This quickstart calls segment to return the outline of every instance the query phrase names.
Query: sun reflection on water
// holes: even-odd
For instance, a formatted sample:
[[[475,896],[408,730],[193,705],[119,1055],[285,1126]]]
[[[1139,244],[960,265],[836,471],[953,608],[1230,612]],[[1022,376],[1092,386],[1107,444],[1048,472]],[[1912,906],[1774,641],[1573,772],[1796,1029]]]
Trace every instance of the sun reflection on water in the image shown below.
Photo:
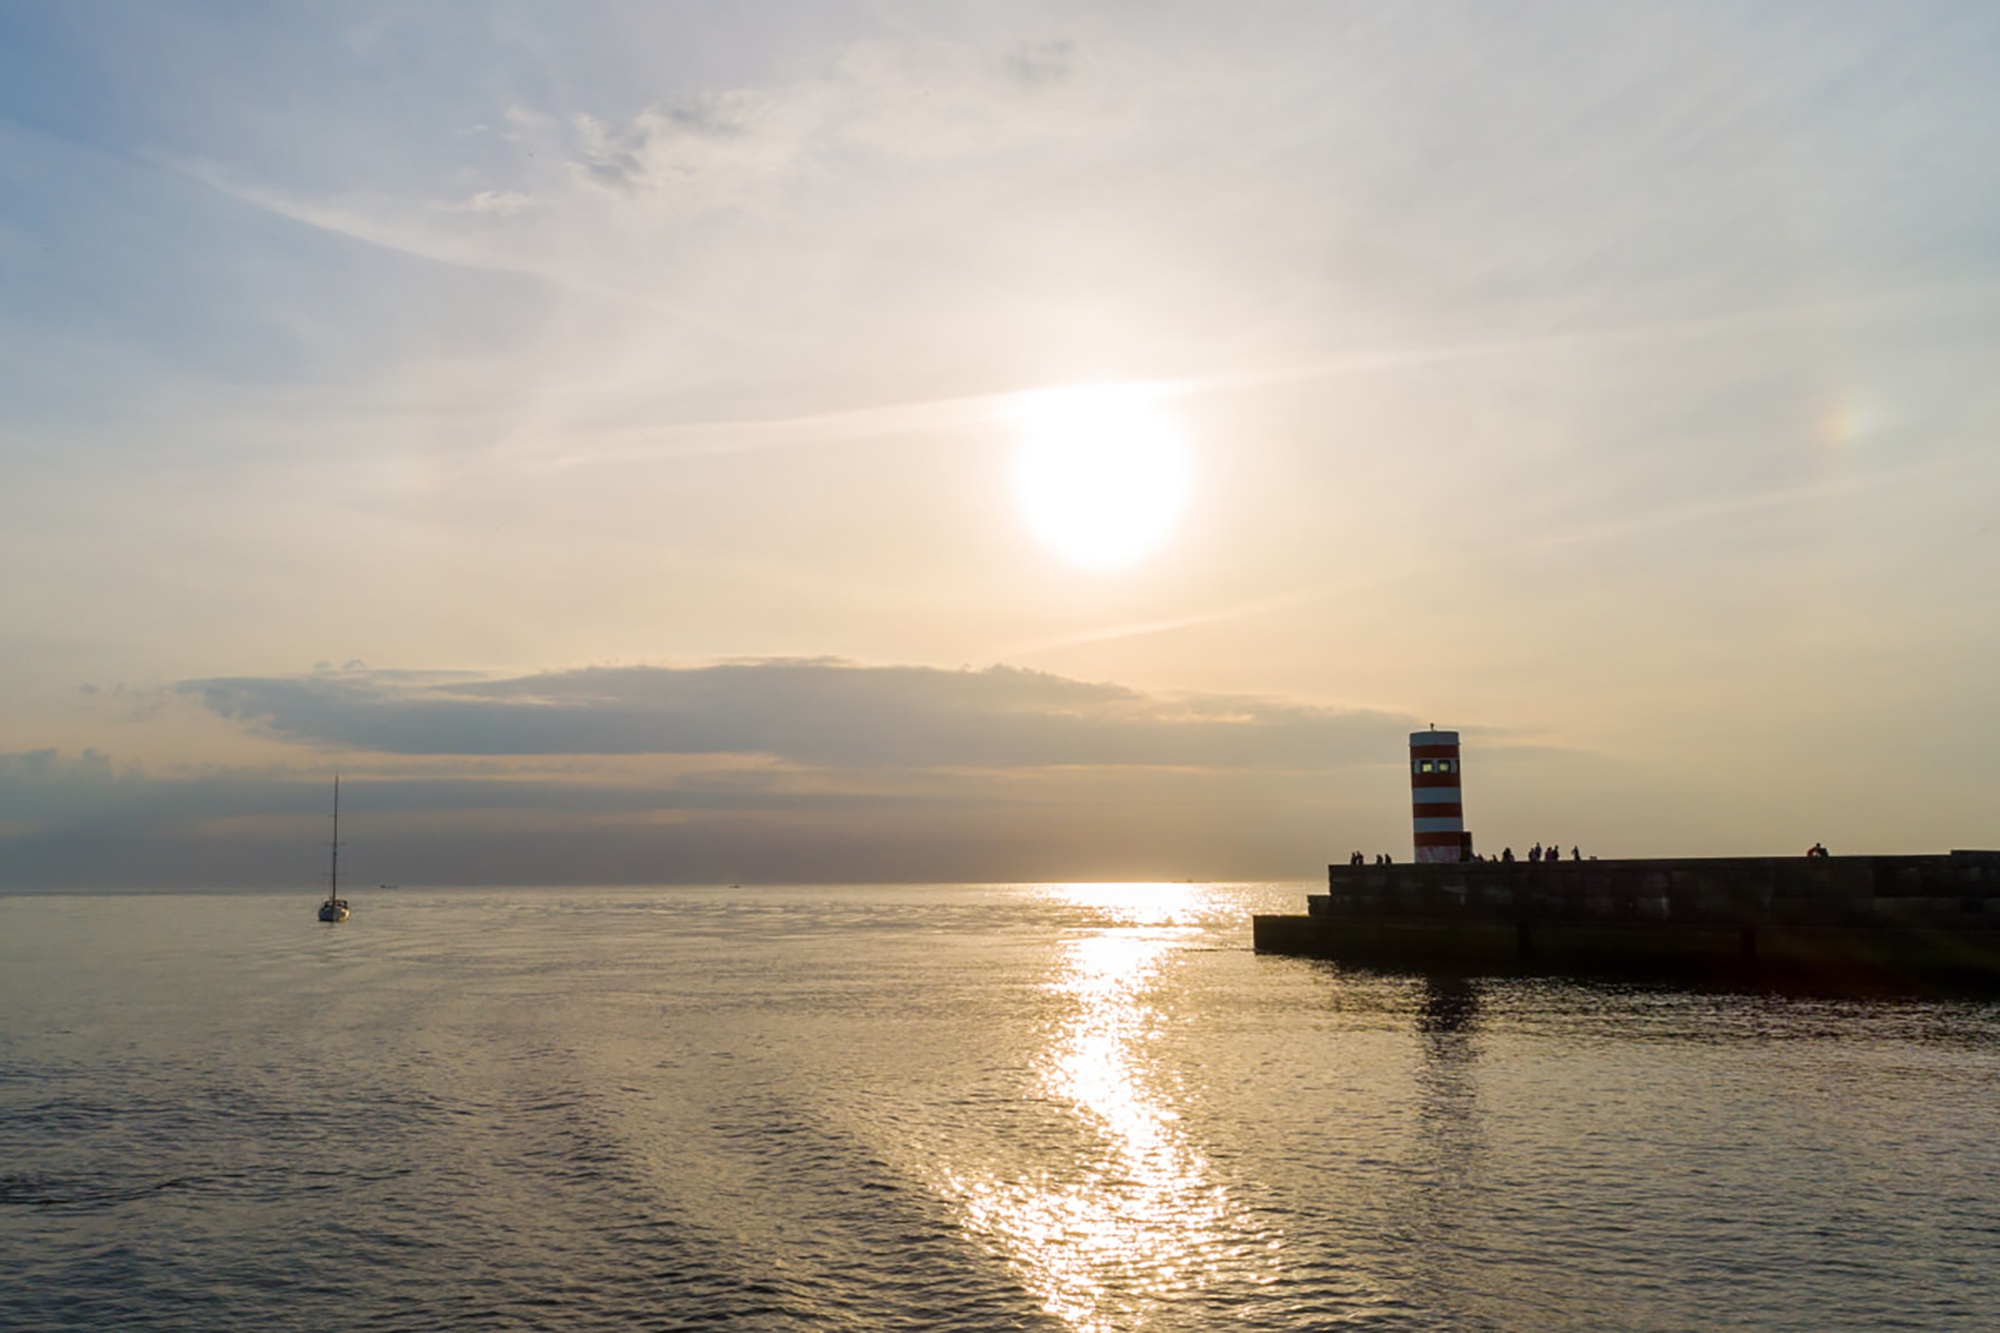
[[[1184,885],[1075,885],[1049,888],[1076,905],[1101,910],[1116,923],[1065,942],[1062,962],[1046,984],[1069,1005],[1036,1063],[1037,1093],[1067,1111],[1071,1129],[1064,1150],[1031,1174],[1017,1180],[949,1173],[947,1186],[960,1203],[964,1226],[1003,1253],[1045,1310],[1075,1330],[1141,1327],[1162,1303],[1227,1282],[1267,1282],[1276,1276],[1280,1245],[1212,1176],[1209,1163],[1182,1125],[1174,1104],[1177,1089],[1151,1049],[1166,1020],[1159,989],[1168,959],[1197,931],[1204,890]]]

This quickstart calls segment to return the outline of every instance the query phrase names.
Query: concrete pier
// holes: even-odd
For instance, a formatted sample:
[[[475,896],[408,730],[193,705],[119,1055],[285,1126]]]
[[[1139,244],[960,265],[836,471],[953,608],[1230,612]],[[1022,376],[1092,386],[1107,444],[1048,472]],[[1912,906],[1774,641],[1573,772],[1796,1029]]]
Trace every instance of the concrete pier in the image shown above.
[[[1308,895],[1305,916],[1256,916],[1253,933],[1256,950],[1376,965],[1470,972],[1567,972],[1686,975],[1844,990],[1958,988],[2000,989],[2000,851],[1955,851],[1946,855],[1612,860],[1329,866],[1328,893]]]

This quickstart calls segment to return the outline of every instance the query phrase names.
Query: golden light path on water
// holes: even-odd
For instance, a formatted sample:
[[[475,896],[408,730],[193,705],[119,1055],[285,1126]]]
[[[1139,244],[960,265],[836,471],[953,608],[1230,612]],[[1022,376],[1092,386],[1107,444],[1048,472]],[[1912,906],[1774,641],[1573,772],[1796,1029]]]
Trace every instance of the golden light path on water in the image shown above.
[[[1114,915],[1121,924],[1064,942],[1064,962],[1048,983],[1070,1006],[1037,1064],[1038,1090],[1073,1117],[1074,1150],[1061,1163],[1016,1180],[948,1173],[947,1188],[960,1204],[963,1225],[1001,1252],[1046,1311],[1074,1329],[1092,1331],[1142,1327],[1149,1312],[1178,1296],[1228,1281],[1262,1283],[1276,1278],[1282,1245],[1212,1178],[1208,1162],[1174,1110],[1172,1081],[1149,1051],[1169,1016],[1160,1009],[1162,974],[1176,949],[1202,932],[1186,922],[1200,910],[1203,890],[1193,885],[1051,885],[1048,891]]]

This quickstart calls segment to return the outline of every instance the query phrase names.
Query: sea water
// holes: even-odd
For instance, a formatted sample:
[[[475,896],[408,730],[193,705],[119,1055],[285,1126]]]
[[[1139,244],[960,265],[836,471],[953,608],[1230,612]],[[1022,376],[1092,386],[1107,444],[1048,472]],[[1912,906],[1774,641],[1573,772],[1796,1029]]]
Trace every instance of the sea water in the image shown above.
[[[320,925],[312,893],[0,898],[0,1329],[49,1329],[1120,1329],[1779,1330],[2000,1328],[2000,1008],[1985,1002],[1852,1002],[1547,981],[1452,982],[1253,954],[1250,913],[1298,910],[1305,886],[1071,886],[355,892],[351,923]]]

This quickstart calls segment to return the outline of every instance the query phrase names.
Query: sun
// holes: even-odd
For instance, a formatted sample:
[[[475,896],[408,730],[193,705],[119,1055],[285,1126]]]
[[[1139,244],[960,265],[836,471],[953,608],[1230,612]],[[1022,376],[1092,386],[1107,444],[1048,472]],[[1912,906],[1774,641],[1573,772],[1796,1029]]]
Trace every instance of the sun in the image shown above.
[[[1045,390],[1022,396],[1016,411],[1020,431],[1014,474],[1016,495],[1029,527],[1052,549],[1077,565],[1102,570],[1125,566],[1158,547],[1186,504],[1192,479],[1192,456],[1182,429],[1163,404],[1160,390],[1147,385],[1105,384]]]

